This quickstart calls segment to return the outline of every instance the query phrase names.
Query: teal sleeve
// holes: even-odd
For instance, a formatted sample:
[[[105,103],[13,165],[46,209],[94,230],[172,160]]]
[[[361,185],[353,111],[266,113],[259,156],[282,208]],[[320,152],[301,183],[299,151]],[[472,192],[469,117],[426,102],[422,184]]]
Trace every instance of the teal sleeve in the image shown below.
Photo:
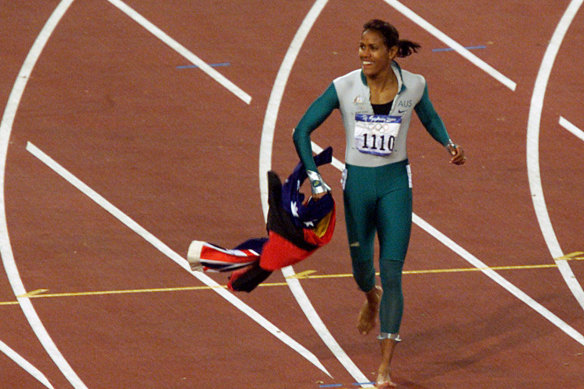
[[[307,170],[318,171],[313,158],[310,134],[325,121],[335,108],[339,108],[339,102],[337,93],[333,83],[331,83],[324,93],[317,98],[309,107],[294,130],[293,139],[296,150],[302,162]]]
[[[429,98],[428,89],[426,84],[422,98],[419,103],[415,106],[415,110],[423,125],[433,138],[440,143],[445,146],[449,143],[450,138],[442,120],[434,108],[432,103]]]

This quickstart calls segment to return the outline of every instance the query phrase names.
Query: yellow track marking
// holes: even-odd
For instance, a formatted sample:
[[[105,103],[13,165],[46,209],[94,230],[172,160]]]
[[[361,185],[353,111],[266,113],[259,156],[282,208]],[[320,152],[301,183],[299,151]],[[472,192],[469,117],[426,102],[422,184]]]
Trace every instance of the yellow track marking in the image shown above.
[[[18,298],[25,297],[32,297],[48,291],[48,289],[36,289],[38,290],[31,291],[25,294],[17,296]]]
[[[288,277],[285,278],[287,279],[304,279],[309,278],[310,274],[316,273],[316,270],[305,270],[307,271],[300,272]]]
[[[575,252],[559,257],[553,259],[557,261],[560,260],[584,260],[584,256],[582,256],[584,253],[579,251],[580,252]]]
[[[104,295],[171,292],[208,290],[220,287],[225,289],[227,285],[222,285],[217,287],[201,286],[137,289],[77,292],[59,293],[45,293],[49,289],[40,289],[34,290],[23,295],[17,296],[19,298],[29,298],[34,299],[43,298],[72,297]],[[544,264],[540,265],[529,265],[501,266],[482,268],[460,268],[440,269],[418,270],[407,270],[402,273],[405,275],[437,274],[450,273],[475,272],[489,269],[492,270],[526,270],[556,268],[557,264]],[[287,278],[306,279],[326,279],[349,278],[353,276],[350,273],[342,274],[329,274],[317,275],[315,270],[307,270]],[[584,260],[584,252],[575,252],[554,259],[557,260],[574,260],[579,261]],[[262,283],[258,287],[268,287],[287,286],[286,282],[276,282],[272,283]],[[0,302],[0,306],[9,305],[17,305],[19,301],[8,301],[4,302]]]

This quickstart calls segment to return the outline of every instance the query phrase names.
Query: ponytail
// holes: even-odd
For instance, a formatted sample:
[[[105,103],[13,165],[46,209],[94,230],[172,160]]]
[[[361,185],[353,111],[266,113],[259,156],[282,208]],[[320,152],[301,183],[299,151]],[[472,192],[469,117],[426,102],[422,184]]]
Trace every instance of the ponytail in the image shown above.
[[[363,32],[366,30],[373,30],[378,32],[383,36],[384,42],[387,48],[390,49],[395,46],[399,47],[397,57],[406,57],[416,52],[421,46],[417,43],[407,40],[400,40],[398,30],[391,24],[382,20],[377,19],[373,19],[364,24],[363,28]]]
[[[400,57],[406,57],[414,53],[416,53],[421,46],[417,43],[407,40],[398,40],[397,45],[398,49],[398,53],[397,56]]]

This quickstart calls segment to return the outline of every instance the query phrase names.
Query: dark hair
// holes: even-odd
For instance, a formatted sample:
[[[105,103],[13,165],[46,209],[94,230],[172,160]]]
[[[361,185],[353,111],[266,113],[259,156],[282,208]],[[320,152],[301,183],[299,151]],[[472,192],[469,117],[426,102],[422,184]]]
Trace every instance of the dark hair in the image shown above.
[[[399,33],[395,27],[389,23],[378,19],[372,19],[363,25],[363,33],[367,30],[371,30],[379,32],[383,37],[384,43],[389,50],[396,45],[398,48],[398,57],[406,57],[417,51],[421,46],[417,43],[407,40],[399,40]]]

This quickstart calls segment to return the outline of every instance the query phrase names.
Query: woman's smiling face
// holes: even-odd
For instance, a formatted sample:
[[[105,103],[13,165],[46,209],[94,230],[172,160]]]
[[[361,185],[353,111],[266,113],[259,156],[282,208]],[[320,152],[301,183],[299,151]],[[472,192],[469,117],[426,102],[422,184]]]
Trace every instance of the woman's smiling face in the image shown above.
[[[359,44],[359,56],[364,74],[369,77],[375,77],[382,72],[388,70],[392,61],[397,54],[397,46],[388,49],[384,42],[383,36],[378,32],[374,30],[365,30],[362,34]]]

